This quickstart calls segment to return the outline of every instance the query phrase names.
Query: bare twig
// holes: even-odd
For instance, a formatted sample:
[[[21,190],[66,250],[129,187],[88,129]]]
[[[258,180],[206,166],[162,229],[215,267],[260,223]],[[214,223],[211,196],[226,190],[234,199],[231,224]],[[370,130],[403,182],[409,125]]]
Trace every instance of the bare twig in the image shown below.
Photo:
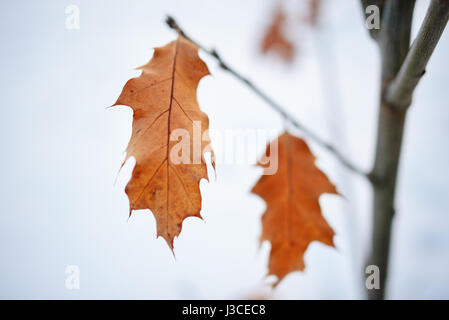
[[[369,299],[384,299],[386,291],[392,224],[395,213],[395,201],[396,185],[406,112],[394,112],[392,107],[383,100],[385,89],[398,72],[407,54],[410,43],[410,32],[415,0],[388,0],[384,5],[381,29],[376,40],[380,48],[381,56],[381,101],[380,105],[374,166],[372,171],[373,201],[373,213],[372,246],[368,261],[368,265],[376,265],[380,272],[380,288],[368,290]]]
[[[398,74],[394,80],[389,86],[386,91],[385,99],[387,103],[399,109],[407,108],[411,103],[413,91],[424,74],[426,66],[447,24],[449,17],[449,1],[445,0],[433,0],[431,3],[419,32],[400,69]]]
[[[174,18],[168,15],[166,22],[169,27],[175,30],[181,35],[195,44],[203,51],[211,57],[215,58],[221,68],[231,74],[237,79],[244,83],[257,95],[263,100],[273,109],[279,113],[283,118],[305,134],[318,145],[325,149],[333,155],[347,168],[353,172],[363,176],[368,177],[368,174],[353,164],[340,152],[332,145],[325,141],[312,131],[298,121],[281,106],[265,93],[251,81],[232,68],[226,63],[224,61],[215,49],[208,49],[200,44],[185,33],[174,19]]]
[[[410,46],[411,23],[415,5],[415,0],[409,0],[405,1],[397,0],[386,1],[383,10],[381,20],[381,28],[377,42],[380,48],[382,67],[381,73],[382,81],[382,91],[385,87],[385,84],[391,81],[397,74],[406,56]]]

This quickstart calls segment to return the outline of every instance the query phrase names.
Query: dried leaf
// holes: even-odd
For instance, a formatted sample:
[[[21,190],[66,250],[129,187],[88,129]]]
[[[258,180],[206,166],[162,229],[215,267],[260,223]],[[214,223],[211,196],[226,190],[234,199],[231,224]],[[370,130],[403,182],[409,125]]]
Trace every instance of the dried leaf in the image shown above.
[[[319,241],[330,246],[334,246],[333,240],[334,232],[322,216],[318,199],[322,193],[330,193],[337,194],[336,188],[328,179],[325,174],[315,166],[315,158],[304,140],[293,136],[286,132],[278,138],[278,171],[273,175],[263,175],[251,191],[261,197],[267,202],[267,208],[262,218],[263,231],[260,240],[271,242],[271,249],[269,261],[269,274],[278,276],[277,285],[287,274],[296,270],[304,270],[303,256],[309,244],[314,240]],[[271,153],[271,143],[267,148],[267,154]],[[266,166],[259,163],[265,170]]]
[[[201,78],[209,74],[207,66],[198,56],[198,47],[181,36],[176,40],[155,50],[152,60],[140,68],[142,72],[140,77],[129,79],[115,105],[126,105],[133,109],[132,135],[127,150],[126,160],[132,156],[137,160],[131,176],[125,190],[130,202],[130,216],[132,210],[150,209],[156,218],[157,228],[157,237],[162,236],[173,251],[173,239],[180,234],[183,220],[188,217],[193,216],[201,218],[201,197],[199,183],[202,178],[207,179],[207,169],[203,152],[210,151],[203,144],[208,142],[208,133],[209,121],[207,115],[199,109],[196,94],[198,84]],[[171,137],[176,129],[182,129],[189,134],[188,139],[189,147],[183,155],[185,164],[173,160],[172,153],[178,142]]]
[[[265,54],[271,51],[277,54],[287,62],[291,62],[293,58],[294,54],[294,46],[287,38],[284,32],[286,18],[284,13],[280,7],[275,10],[271,24],[267,30],[261,44],[261,52]]]

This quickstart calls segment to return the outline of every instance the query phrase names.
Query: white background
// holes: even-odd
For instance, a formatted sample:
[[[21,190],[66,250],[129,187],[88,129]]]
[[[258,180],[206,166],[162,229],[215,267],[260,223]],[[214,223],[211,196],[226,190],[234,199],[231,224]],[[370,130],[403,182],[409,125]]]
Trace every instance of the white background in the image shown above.
[[[273,1],[104,1],[4,1],[0,14],[1,68],[0,76],[1,108],[0,144],[2,152],[0,163],[0,298],[204,298],[238,298],[265,297],[286,299],[309,298],[363,298],[363,262],[368,248],[371,199],[368,183],[347,172],[324,151],[311,143],[319,165],[337,185],[346,198],[326,195],[321,198],[324,215],[336,232],[336,250],[314,242],[305,255],[306,271],[290,274],[274,291],[270,291],[265,278],[269,245],[258,246],[264,202],[249,192],[261,171],[252,165],[217,165],[217,181],[201,182],[204,221],[190,218],[185,221],[180,238],[175,241],[176,261],[163,240],[155,238],[155,220],[149,211],[137,211],[128,221],[128,201],[123,190],[132,168],[128,164],[113,185],[130,135],[132,114],[128,108],[104,109],[116,100],[126,80],[139,74],[132,69],[146,63],[152,55],[152,47],[163,45],[176,37],[163,23],[166,14],[171,13],[191,35],[206,45],[215,46],[227,61],[262,87],[299,119],[327,140],[333,141],[362,168],[368,170],[372,162],[376,128],[379,68],[377,48],[367,35],[359,0],[327,1],[320,31],[294,30],[291,35],[301,44],[300,53],[291,67],[271,57],[260,57],[258,45],[273,6]],[[400,173],[396,218],[394,227],[389,298],[449,298],[449,181],[447,140],[449,136],[448,73],[449,33],[445,32],[419,87],[409,114]],[[218,68],[214,61],[202,54],[213,75],[201,81],[198,93],[201,108],[210,116],[210,127],[217,130],[253,128],[282,131],[283,124],[278,115],[244,86]],[[65,268],[73,264],[81,267],[80,290],[67,290]],[[67,30],[65,9],[70,3],[80,7],[80,30]],[[414,35],[425,13],[428,1],[420,0],[415,14]]]

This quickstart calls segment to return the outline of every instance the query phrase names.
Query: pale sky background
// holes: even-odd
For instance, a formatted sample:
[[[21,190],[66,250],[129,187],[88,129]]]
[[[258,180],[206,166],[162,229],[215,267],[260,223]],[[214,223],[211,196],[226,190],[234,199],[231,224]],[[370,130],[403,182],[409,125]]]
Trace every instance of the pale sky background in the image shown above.
[[[321,199],[324,214],[335,231],[336,250],[314,242],[305,255],[306,271],[291,274],[272,292],[265,281],[269,245],[258,246],[264,202],[249,192],[261,171],[251,165],[217,165],[217,181],[201,182],[204,220],[186,219],[179,239],[175,240],[176,261],[162,238],[155,239],[155,220],[149,211],[136,212],[128,221],[128,200],[123,190],[132,168],[128,164],[113,185],[130,136],[132,114],[128,108],[104,109],[115,101],[126,81],[139,73],[132,69],[147,62],[152,54],[152,47],[160,46],[174,39],[175,35],[163,22],[166,14],[172,14],[193,37],[208,46],[214,46],[230,64],[251,78],[299,119],[326,139],[335,143],[359,165],[368,170],[372,162],[376,130],[379,66],[378,50],[367,34],[358,0],[327,1],[320,31],[300,30],[291,34],[301,43],[300,55],[292,66],[287,66],[272,57],[260,57],[257,47],[274,2],[256,0],[192,1],[3,1],[0,15],[1,60],[0,87],[2,103],[0,119],[0,145],[4,153],[0,163],[0,298],[25,299],[93,299],[97,298],[142,299],[234,299],[265,296],[277,299],[341,299],[362,297],[363,262],[368,248],[371,201],[368,183],[346,172],[324,151],[312,143],[319,165],[347,198],[325,195]],[[432,299],[449,298],[449,153],[447,147],[449,115],[448,68],[449,34],[446,30],[417,91],[408,119],[400,174],[388,296],[397,299],[419,298]],[[215,62],[202,54],[213,75],[201,81],[198,93],[200,106],[209,116],[211,129],[261,129],[282,131],[282,119],[243,85],[218,68]],[[66,290],[66,265],[79,265],[81,290]],[[67,30],[65,9],[72,3],[80,8],[80,30]],[[420,0],[415,14],[414,35],[425,13],[428,1]],[[295,1],[288,1],[292,9]]]

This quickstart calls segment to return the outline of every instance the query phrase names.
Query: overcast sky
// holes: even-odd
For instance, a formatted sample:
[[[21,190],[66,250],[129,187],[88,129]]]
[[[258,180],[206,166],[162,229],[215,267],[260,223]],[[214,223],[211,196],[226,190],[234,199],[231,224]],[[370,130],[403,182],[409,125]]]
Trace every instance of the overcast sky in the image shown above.
[[[150,60],[153,47],[161,46],[174,39],[175,35],[163,22],[166,14],[173,14],[191,35],[206,45],[216,47],[229,63],[256,82],[300,120],[326,139],[336,144],[358,165],[368,171],[373,159],[377,115],[379,64],[377,48],[367,36],[359,0],[327,1],[320,31],[303,30],[291,33],[302,46],[294,64],[289,67],[272,57],[260,57],[257,47],[274,2],[256,0],[192,1],[4,1],[0,15],[1,60],[0,87],[2,102],[0,121],[0,143],[3,153],[0,163],[0,298],[203,298],[245,298],[266,296],[285,299],[310,298],[362,298],[363,261],[368,248],[371,199],[368,184],[347,172],[322,149],[310,142],[321,167],[346,197],[326,195],[321,198],[324,215],[336,232],[336,250],[317,243],[312,243],[305,256],[306,271],[291,274],[271,293],[265,278],[269,245],[258,246],[264,202],[249,191],[262,171],[251,164],[217,164],[217,181],[201,182],[204,221],[190,218],[185,221],[180,238],[175,241],[176,261],[162,238],[156,239],[155,220],[149,211],[137,211],[128,221],[128,202],[124,189],[133,163],[128,163],[114,184],[130,136],[132,113],[128,108],[104,109],[116,100],[125,82],[139,73],[133,69]],[[447,146],[449,135],[448,75],[449,33],[445,32],[418,88],[407,122],[399,182],[396,219],[394,226],[389,294],[389,298],[449,298],[449,154]],[[218,68],[214,61],[202,54],[213,75],[202,80],[198,89],[199,106],[209,115],[211,130],[246,129],[283,130],[282,119],[243,85]],[[80,290],[68,290],[65,285],[67,265],[77,265],[80,271]],[[80,30],[67,30],[65,9],[72,4],[78,6],[80,13]],[[428,0],[420,0],[417,5],[414,34],[425,13]]]

